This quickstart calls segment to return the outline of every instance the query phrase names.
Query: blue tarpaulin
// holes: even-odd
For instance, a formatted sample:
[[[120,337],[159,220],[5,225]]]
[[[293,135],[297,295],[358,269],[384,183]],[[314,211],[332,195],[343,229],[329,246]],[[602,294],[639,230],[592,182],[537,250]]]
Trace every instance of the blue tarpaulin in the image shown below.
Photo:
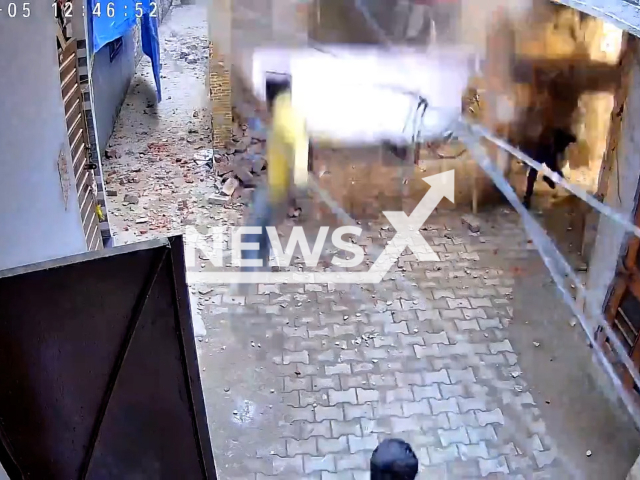
[[[88,14],[91,24],[93,50],[94,54],[109,43],[127,34],[136,24],[139,18],[141,25],[141,39],[143,52],[151,59],[153,72],[156,85],[158,102],[161,98],[160,67],[161,69],[158,29],[158,10],[156,2],[149,0],[87,0]]]

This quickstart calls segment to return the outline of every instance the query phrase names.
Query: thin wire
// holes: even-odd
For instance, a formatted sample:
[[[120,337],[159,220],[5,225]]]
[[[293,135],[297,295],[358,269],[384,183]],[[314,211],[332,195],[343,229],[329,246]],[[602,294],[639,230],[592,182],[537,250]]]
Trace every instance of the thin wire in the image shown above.
[[[512,146],[503,140],[495,136],[484,127],[464,121],[470,128],[475,133],[479,136],[485,138],[508,152],[534,169],[543,174],[603,214],[611,218],[620,224],[629,232],[640,238],[640,228],[632,223],[626,218],[627,216],[603,203],[580,188],[568,182],[562,177],[550,169],[545,165],[533,159],[518,149]]]
[[[358,225],[328,194],[326,194],[319,186],[312,176],[309,180],[309,185],[331,209],[337,217],[342,219],[347,224]],[[612,370],[611,365],[607,363],[605,357],[603,362],[605,368],[613,380],[616,387],[624,401],[628,406],[633,405],[630,401],[630,396],[626,390],[620,391],[620,381]],[[423,294],[403,277],[400,277],[400,282],[404,284],[407,291],[412,292],[416,298],[424,298]],[[371,20],[369,12],[365,10],[362,12],[367,20]],[[604,353],[596,348],[596,352],[599,356],[604,357]],[[559,286],[561,281],[556,274],[554,279]],[[360,10],[362,6],[359,0],[355,0]],[[387,38],[383,31],[380,31],[382,37]],[[563,293],[566,302],[567,301],[566,290]],[[587,332],[591,338],[592,332]],[[513,431],[513,429],[507,425],[506,427]],[[575,477],[575,468],[572,468]],[[630,411],[635,412],[630,406]],[[497,179],[501,175],[497,173]],[[572,301],[569,295],[568,301]],[[521,204],[519,208],[524,208]],[[552,271],[552,276],[556,272]],[[637,415],[633,418],[637,420]],[[513,432],[518,436],[518,432]],[[514,193],[512,189],[510,193]],[[552,269],[547,265],[548,268]]]
[[[465,122],[476,134],[485,138],[513,155],[531,167],[542,173],[597,210],[620,224],[629,232],[640,238],[640,228],[629,221],[629,216],[625,215],[606,205],[576,186],[568,182],[555,172],[551,170],[545,165],[538,162],[493,134],[485,128],[465,121]],[[391,43],[383,30],[376,21],[366,7],[362,4],[362,0],[355,0],[355,4],[358,9],[372,28],[376,31],[388,47]]]
[[[348,215],[336,201],[323,189],[319,185],[316,179],[310,175],[308,183],[311,190],[315,192],[324,203],[329,206],[335,215],[346,224],[358,226],[358,223]],[[428,303],[428,301],[422,291],[403,276],[396,278],[404,290],[412,295],[414,299]],[[527,430],[526,425],[523,429],[521,423],[515,427],[508,423],[503,427],[518,440],[523,446],[527,446],[528,437],[523,430]],[[575,466],[564,458],[559,458],[572,473],[572,477],[577,479],[583,477]],[[368,247],[368,252],[375,256],[383,253],[383,249],[373,244]],[[471,360],[475,354],[469,352],[468,356]],[[494,374],[487,372],[492,378],[496,378]],[[503,387],[497,386],[498,390]],[[555,443],[551,440],[551,444]]]
[[[640,374],[630,358],[621,342],[582,285],[580,280],[566,260],[546,233],[519,200],[513,188],[509,185],[489,158],[484,148],[479,144],[479,140],[471,131],[467,132],[461,127],[459,134],[480,166],[506,197],[523,220],[525,228],[530,238],[537,248],[543,261],[547,267],[565,302],[579,320],[604,368],[611,377],[618,392],[621,396],[633,417],[636,424],[640,425],[640,413],[636,404],[622,384],[618,376],[604,353],[583,313],[578,307],[569,291],[564,285],[567,275],[571,280],[586,300],[596,320],[605,331],[624,364],[628,369],[635,382],[640,385]],[[558,271],[551,257],[558,261],[565,272],[564,275]]]
[[[626,220],[622,214],[603,204],[580,189],[570,184],[554,172],[490,133],[486,130],[462,120],[461,125],[470,129],[469,133],[460,128],[461,133],[466,139],[467,148],[474,148],[480,157],[475,159],[512,204],[516,210],[525,221],[525,229],[529,226],[528,233],[535,232],[539,234],[535,240],[531,237],[566,303],[577,316],[590,339],[595,351],[633,417],[636,424],[640,425],[640,413],[637,406],[621,383],[613,368],[588,327],[583,314],[578,308],[570,294],[563,285],[563,281],[559,274],[555,271],[550,257],[544,253],[543,245],[550,249],[550,253],[565,267],[565,274],[570,276],[586,300],[589,307],[594,308],[592,300],[585,290],[580,280],[557,248],[519,200],[513,189],[490,161],[484,149],[478,143],[479,139],[469,135],[473,132],[478,137],[484,137],[506,150],[538,171],[542,172],[596,209],[623,225],[626,230],[640,237],[640,229]],[[596,319],[604,329],[635,382],[640,386],[640,373],[634,365],[619,339],[614,333],[599,308],[595,308]],[[362,5],[361,0],[355,0],[356,5],[372,28],[377,31],[380,38],[389,46],[390,43],[386,35],[366,8]],[[544,239],[541,246],[540,238]]]
[[[589,328],[585,317],[575,304],[573,298],[562,284],[562,279],[554,269],[551,259],[540,246],[540,237],[542,242],[565,270],[565,276],[569,276],[585,299],[597,321],[603,328],[636,384],[640,386],[640,372],[633,363],[622,343],[604,317],[599,307],[594,308],[593,300],[583,286],[581,281],[552,241],[519,200],[513,189],[490,161],[485,151],[469,133],[474,133],[478,137],[483,137],[504,149],[536,170],[543,173],[597,210],[620,223],[628,231],[640,238],[640,228],[634,225],[621,214],[612,208],[600,202],[581,189],[571,184],[547,167],[500,139],[484,128],[470,123],[463,119],[458,129],[466,139],[467,148],[474,148],[479,157],[475,159],[507,198],[525,221],[525,229],[529,224],[529,230],[538,233],[537,243],[532,236],[543,260],[562,295],[564,300],[578,318],[590,339],[593,335]],[[375,30],[380,32],[380,37],[389,45],[389,40],[368,10],[362,5],[361,0],[355,0],[357,7]],[[607,373],[615,373],[595,339],[592,343],[596,352],[608,363]],[[634,420],[640,421],[640,413],[633,409]],[[620,386],[618,377],[614,374],[616,387]],[[468,128],[469,132],[460,127],[464,126]]]

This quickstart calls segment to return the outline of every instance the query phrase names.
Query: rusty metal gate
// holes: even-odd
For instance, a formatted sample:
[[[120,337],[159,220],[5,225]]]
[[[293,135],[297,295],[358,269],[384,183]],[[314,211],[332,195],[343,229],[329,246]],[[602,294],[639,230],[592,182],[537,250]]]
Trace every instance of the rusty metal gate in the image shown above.
[[[93,252],[0,272],[0,363],[6,367],[0,377],[0,461],[11,479],[40,479],[59,480],[82,479],[216,480],[191,320],[182,238],[173,237]]]
[[[88,130],[83,105],[83,99],[78,70],[77,43],[75,39],[66,40],[61,30],[58,35],[58,42],[61,46],[59,56],[59,70],[69,143],[71,152],[71,160],[81,218],[88,250],[97,250],[103,248],[97,212],[96,190],[94,172],[96,165],[89,161],[90,142],[88,136]]]
[[[628,244],[627,252],[618,268],[615,282],[610,295],[606,309],[606,318],[613,330],[624,346],[635,367],[636,371],[640,371],[640,238],[632,237]],[[640,393],[639,387],[635,382],[627,366],[617,361],[617,367],[621,374],[626,387]],[[610,337],[599,333],[599,339],[601,343],[610,347]],[[636,225],[640,225],[640,209],[637,208],[635,219]],[[610,348],[610,355],[618,360],[613,348]]]

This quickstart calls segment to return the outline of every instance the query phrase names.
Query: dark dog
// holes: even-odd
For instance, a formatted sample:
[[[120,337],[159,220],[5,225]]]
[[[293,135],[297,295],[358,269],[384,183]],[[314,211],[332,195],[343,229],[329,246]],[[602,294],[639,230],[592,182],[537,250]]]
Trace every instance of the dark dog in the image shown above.
[[[557,128],[545,135],[541,135],[541,139],[536,148],[531,151],[524,151],[535,160],[547,166],[548,168],[562,177],[564,177],[561,168],[561,161],[565,151],[569,146],[577,141],[577,139],[574,134],[566,130]],[[527,178],[527,185],[523,203],[526,208],[530,208],[531,199],[538,173],[535,169],[530,168]],[[544,175],[543,179],[551,188],[555,189],[555,182]]]
[[[372,455],[370,461],[370,480],[413,480],[417,477],[419,464],[417,457],[409,444],[402,440],[398,439],[386,439],[377,446]]]

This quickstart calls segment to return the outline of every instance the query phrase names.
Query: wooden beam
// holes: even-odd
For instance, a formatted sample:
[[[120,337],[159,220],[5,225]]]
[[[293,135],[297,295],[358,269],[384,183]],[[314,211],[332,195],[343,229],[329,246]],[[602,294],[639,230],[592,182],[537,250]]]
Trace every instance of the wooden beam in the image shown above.
[[[610,175],[617,160],[618,150],[618,144],[622,130],[622,124],[625,104],[628,96],[631,68],[635,62],[635,58],[638,52],[638,38],[625,33],[619,65],[617,69],[619,81],[614,96],[614,106],[611,115],[611,121],[607,140],[607,144],[599,176],[598,185],[596,195],[604,199],[608,186]]]
[[[616,68],[618,75],[618,81],[614,95],[614,105],[612,111],[606,147],[599,173],[595,197],[603,202],[608,192],[610,178],[617,162],[618,154],[618,146],[622,133],[622,126],[624,115],[624,108],[628,96],[631,68],[636,60],[639,42],[638,38],[625,33],[619,63]],[[584,259],[589,263],[592,250],[595,243],[600,215],[596,212],[592,211],[586,215],[581,252]],[[638,239],[633,238],[637,243]]]
[[[604,62],[599,62],[586,59],[552,59],[519,57],[515,62],[512,72],[514,83],[534,83],[541,87],[552,82],[557,85],[566,85],[581,92],[592,91],[614,91],[619,82],[619,65],[614,65]]]

